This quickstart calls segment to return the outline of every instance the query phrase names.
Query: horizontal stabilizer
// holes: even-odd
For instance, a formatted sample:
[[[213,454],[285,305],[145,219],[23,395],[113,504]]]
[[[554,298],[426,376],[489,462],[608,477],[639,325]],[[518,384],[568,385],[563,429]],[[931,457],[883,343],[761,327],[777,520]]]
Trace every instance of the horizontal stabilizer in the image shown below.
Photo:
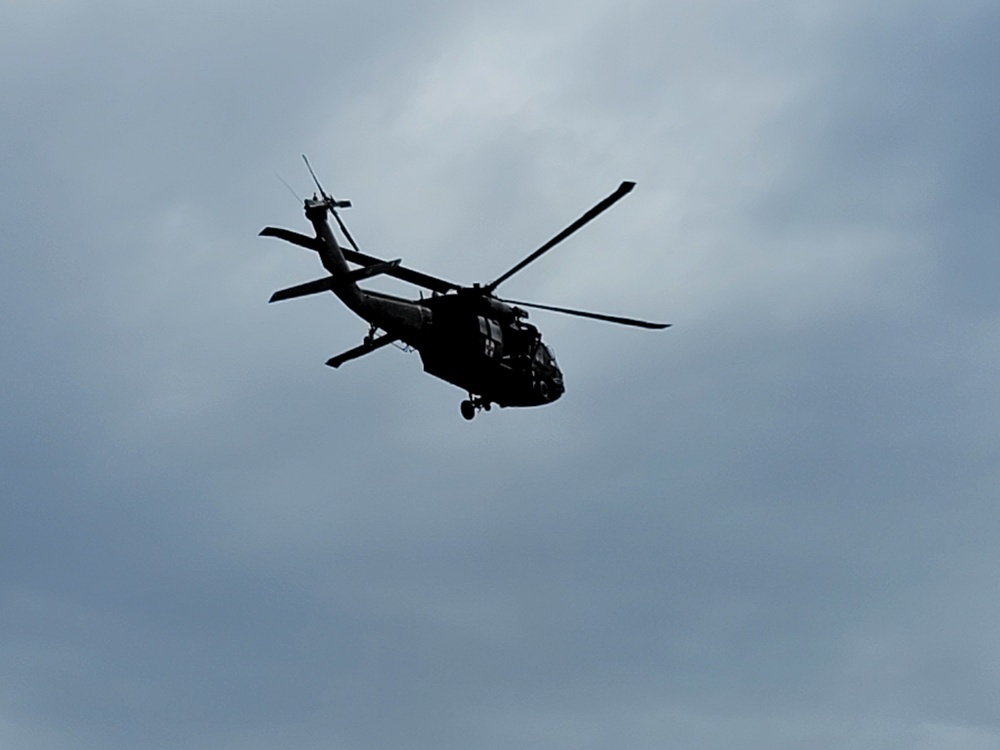
[[[346,362],[360,357],[394,342],[398,340],[398,336],[385,334],[380,337],[369,342],[361,345],[329,359],[326,363],[329,367],[337,368]]]

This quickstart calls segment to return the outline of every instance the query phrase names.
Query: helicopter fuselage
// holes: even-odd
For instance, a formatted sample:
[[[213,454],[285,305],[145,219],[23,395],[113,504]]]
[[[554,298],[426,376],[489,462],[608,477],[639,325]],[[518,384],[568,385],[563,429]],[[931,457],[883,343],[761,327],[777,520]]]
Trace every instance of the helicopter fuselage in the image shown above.
[[[498,406],[538,406],[557,400],[565,392],[564,379],[551,349],[543,343],[536,327],[527,322],[526,307],[647,329],[664,329],[668,324],[549,305],[500,299],[495,293],[497,287],[609,208],[631,191],[636,183],[627,181],[543,245],[487,285],[463,286],[402,266],[400,260],[386,261],[362,253],[336,210],[349,207],[351,201],[338,201],[325,193],[307,159],[303,157],[320,194],[305,202],[305,214],[316,232],[313,238],[287,229],[266,226],[259,234],[278,238],[318,253],[328,276],[274,292],[272,302],[332,291],[349,309],[369,323],[370,329],[363,343],[326,361],[333,368],[390,344],[401,343],[419,352],[426,372],[468,392],[470,398],[461,403],[461,414],[471,420],[478,410]],[[384,274],[431,291],[431,296],[413,300],[361,288],[357,282]],[[327,217],[332,214],[352,249],[341,248]]]
[[[327,220],[327,207],[324,202],[306,202],[306,214],[313,225],[321,245],[318,249],[324,265],[333,279],[342,278],[345,282],[331,285],[331,289],[352,311],[371,325],[372,331],[383,330],[385,340],[398,340],[419,352],[425,371],[468,392],[477,405],[488,408],[492,402],[502,407],[545,405],[557,399],[565,392],[564,381],[552,350],[542,342],[537,328],[526,321],[527,313],[483,293],[477,288],[412,300],[363,289],[350,279],[351,270]],[[369,345],[376,341],[371,334],[367,340]]]

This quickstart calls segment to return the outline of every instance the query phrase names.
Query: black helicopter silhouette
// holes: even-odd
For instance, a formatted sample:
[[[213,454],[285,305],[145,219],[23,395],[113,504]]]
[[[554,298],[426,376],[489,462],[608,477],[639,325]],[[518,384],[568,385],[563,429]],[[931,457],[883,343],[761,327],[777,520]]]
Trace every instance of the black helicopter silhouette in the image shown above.
[[[337,211],[351,206],[351,201],[335,199],[325,192],[306,157],[302,156],[319,193],[304,201],[305,214],[315,230],[314,238],[281,228],[265,227],[259,235],[275,237],[317,252],[329,276],[275,292],[269,302],[331,291],[351,310],[369,323],[370,329],[361,345],[329,359],[326,364],[334,368],[397,341],[419,352],[426,372],[468,391],[469,398],[461,402],[461,416],[470,421],[481,408],[488,411],[494,403],[501,407],[537,406],[553,402],[565,392],[564,379],[551,349],[543,343],[537,328],[528,322],[523,306],[648,329],[663,329],[670,325],[547,305],[500,299],[494,294],[498,286],[616,203],[631,191],[636,183],[623,181],[616,191],[592,207],[568,227],[490,283],[463,286],[401,266],[401,259],[386,261],[362,253]],[[413,300],[359,288],[357,282],[384,274],[427,289],[432,296]],[[328,222],[327,215],[332,215],[352,250],[340,246]]]

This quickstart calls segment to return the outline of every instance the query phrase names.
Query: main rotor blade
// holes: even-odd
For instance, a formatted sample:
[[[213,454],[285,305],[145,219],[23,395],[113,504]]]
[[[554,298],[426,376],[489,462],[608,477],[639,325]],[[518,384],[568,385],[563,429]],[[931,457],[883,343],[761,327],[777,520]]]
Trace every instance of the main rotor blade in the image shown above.
[[[402,266],[398,265],[384,270],[384,274],[401,280],[442,294],[460,289],[460,285]],[[383,260],[355,251],[344,249],[343,252],[346,260],[356,264],[368,267],[378,264],[385,264]]]
[[[442,294],[460,289],[460,285],[400,265],[396,265],[383,271],[383,273],[401,280]],[[318,252],[320,248],[320,240],[285,229],[273,227],[265,227],[259,234],[263,236],[275,237],[311,250]],[[387,264],[384,260],[353,250],[343,249],[344,256],[349,262],[368,267]]]
[[[668,323],[657,323],[623,317],[559,307],[504,299],[503,302],[510,304],[556,312],[581,317],[589,318],[619,324],[639,327],[649,329],[664,329],[673,325]]]
[[[322,241],[317,238],[308,236],[286,229],[267,226],[259,232],[259,236],[275,237],[299,246],[318,252],[322,245]]]
[[[269,301],[270,303],[331,291],[335,288],[337,281],[334,277],[330,276],[301,284],[274,292]]]
[[[585,213],[577,220],[530,255],[492,282],[484,287],[487,293],[492,293],[501,283],[515,274],[534,261],[543,254],[591,221],[629,193],[635,186],[635,182],[623,181],[616,191],[597,204]]]

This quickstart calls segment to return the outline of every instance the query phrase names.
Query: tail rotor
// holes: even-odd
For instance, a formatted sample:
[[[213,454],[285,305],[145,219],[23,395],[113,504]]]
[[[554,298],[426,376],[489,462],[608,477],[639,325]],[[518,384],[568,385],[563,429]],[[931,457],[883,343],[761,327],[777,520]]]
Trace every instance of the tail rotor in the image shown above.
[[[327,208],[333,216],[343,234],[355,252],[360,253],[360,249],[347,228],[337,211],[338,208],[350,208],[352,204],[350,200],[337,200],[325,192],[312,167],[306,155],[302,154],[303,160]]]

